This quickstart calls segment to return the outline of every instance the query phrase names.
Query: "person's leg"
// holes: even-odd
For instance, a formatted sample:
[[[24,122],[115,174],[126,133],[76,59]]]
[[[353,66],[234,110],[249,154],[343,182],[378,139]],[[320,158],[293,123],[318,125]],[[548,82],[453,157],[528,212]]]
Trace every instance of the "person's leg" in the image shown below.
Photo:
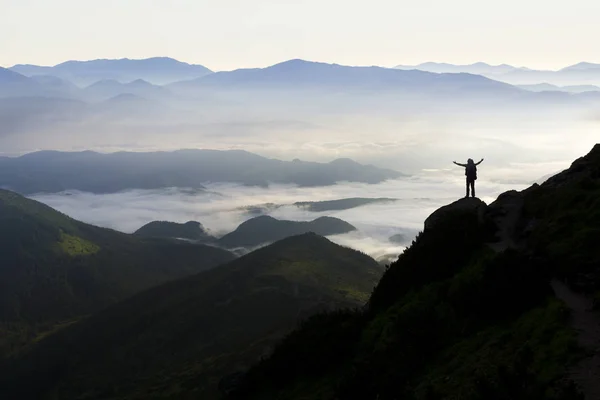
[[[475,181],[473,180],[470,182],[471,186],[471,193],[472,197],[475,197]]]
[[[469,183],[470,183],[467,177],[466,182],[466,198],[470,197],[469,196]]]

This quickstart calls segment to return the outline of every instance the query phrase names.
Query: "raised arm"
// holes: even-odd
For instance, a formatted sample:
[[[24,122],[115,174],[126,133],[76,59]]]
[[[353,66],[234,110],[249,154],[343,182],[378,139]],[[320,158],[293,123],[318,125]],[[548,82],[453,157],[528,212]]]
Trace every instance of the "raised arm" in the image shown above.
[[[476,165],[482,164],[480,163],[484,161],[483,157],[480,161],[475,164]]]
[[[466,167],[468,165],[464,164],[458,163],[455,161],[452,162],[457,165],[462,167]]]

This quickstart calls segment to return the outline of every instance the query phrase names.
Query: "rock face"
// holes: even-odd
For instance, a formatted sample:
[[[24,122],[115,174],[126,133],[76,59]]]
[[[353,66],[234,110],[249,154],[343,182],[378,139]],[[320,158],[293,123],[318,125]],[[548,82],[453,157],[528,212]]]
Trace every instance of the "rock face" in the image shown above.
[[[483,220],[484,214],[487,208],[487,204],[478,198],[463,198],[440,208],[433,213],[426,219],[424,224],[425,230],[431,229],[433,227],[442,219],[447,215],[454,212],[471,212],[476,214],[481,222]]]

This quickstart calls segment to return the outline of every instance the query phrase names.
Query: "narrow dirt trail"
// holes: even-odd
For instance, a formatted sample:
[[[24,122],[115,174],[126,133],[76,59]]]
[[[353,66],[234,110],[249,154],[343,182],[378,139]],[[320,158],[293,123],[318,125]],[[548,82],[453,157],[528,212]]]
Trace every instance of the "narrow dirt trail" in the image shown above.
[[[584,394],[586,400],[600,400],[600,314],[592,310],[592,301],[584,296],[573,291],[563,283],[557,280],[552,280],[551,285],[557,298],[563,301],[571,311],[571,326],[577,333],[578,344],[587,352],[587,356],[569,369],[569,374],[571,378],[577,386]]]

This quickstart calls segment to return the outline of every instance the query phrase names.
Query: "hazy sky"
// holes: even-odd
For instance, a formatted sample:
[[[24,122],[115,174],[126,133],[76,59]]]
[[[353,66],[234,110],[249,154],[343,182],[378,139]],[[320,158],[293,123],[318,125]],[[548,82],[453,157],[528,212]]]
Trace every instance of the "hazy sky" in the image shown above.
[[[537,68],[558,68],[581,61],[600,62],[598,50],[600,3],[596,0],[549,1],[545,0],[506,0],[499,2],[466,0],[221,0],[0,0],[0,65],[5,66],[21,63],[52,65],[69,59],[170,57],[220,70],[267,65],[294,58],[354,65],[375,65],[390,66],[428,61],[509,63]]]

